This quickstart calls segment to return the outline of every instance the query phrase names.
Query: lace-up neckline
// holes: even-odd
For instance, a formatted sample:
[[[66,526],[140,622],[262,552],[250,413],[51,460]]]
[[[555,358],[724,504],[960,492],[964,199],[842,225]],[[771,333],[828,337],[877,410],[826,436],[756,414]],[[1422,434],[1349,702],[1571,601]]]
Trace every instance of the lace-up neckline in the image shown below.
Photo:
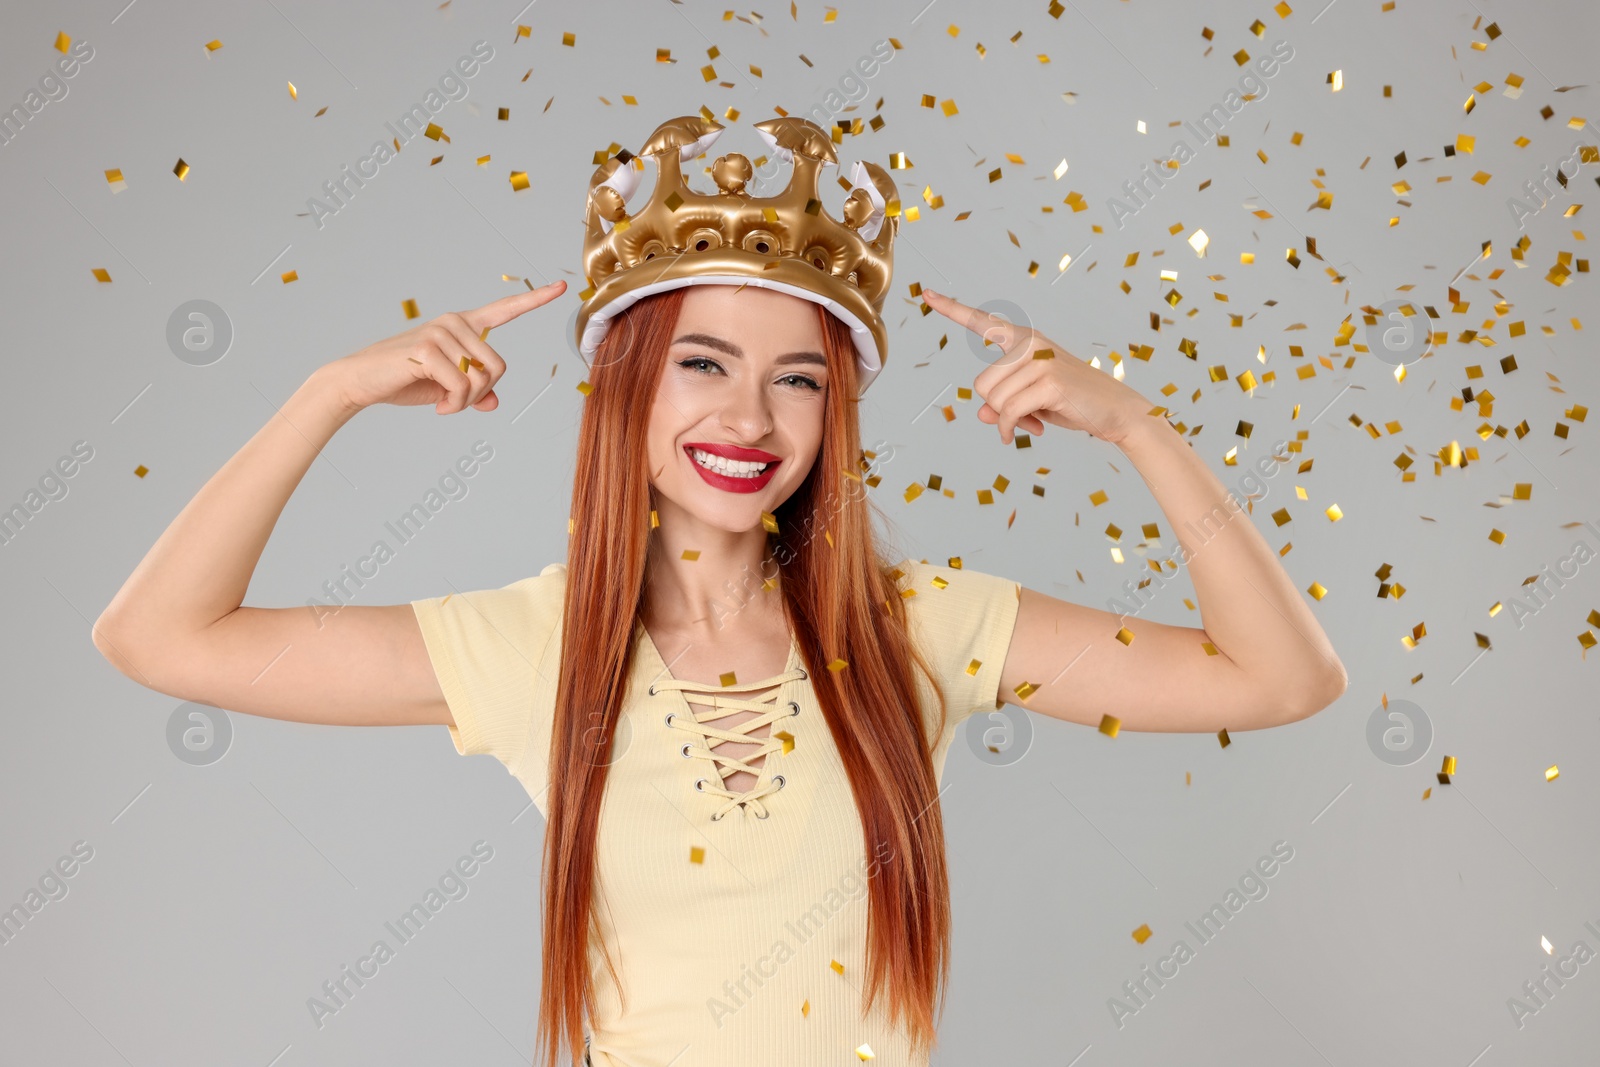
[[[763,759],[759,768],[750,762],[784,750],[784,738],[774,736],[780,728],[774,725],[766,737],[751,736],[755,731],[800,714],[797,701],[778,702],[782,685],[808,678],[806,670],[798,664],[798,651],[791,640],[786,670],[760,681],[729,686],[673,679],[658,649],[641,623],[641,644],[650,650],[661,672],[648,691],[653,696],[675,691],[680,694],[679,707],[665,716],[666,726],[692,734],[693,739],[684,741],[680,751],[685,758],[711,761],[714,777],[697,778],[693,788],[704,794],[723,798],[723,802],[710,816],[711,821],[720,821],[727,813],[742,805],[756,817],[764,820],[770,814],[761,799],[782,789],[787,779],[780,773],[774,773],[770,759]],[[741,793],[732,791],[725,785],[728,776],[740,771],[756,775],[756,785]],[[728,742],[748,744],[760,743],[760,747],[740,757],[717,752],[718,747]],[[711,721],[726,717],[732,711],[761,712],[734,726],[712,726]],[[696,703],[710,705],[703,710],[694,707],[683,693],[704,694]],[[724,695],[771,688],[760,697]]]

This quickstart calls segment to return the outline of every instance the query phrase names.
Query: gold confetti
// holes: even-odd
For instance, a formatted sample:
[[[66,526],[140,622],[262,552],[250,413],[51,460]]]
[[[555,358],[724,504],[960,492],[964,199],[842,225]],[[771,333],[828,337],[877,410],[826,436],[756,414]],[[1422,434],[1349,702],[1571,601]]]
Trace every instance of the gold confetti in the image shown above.
[[[1131,933],[1137,943],[1142,944],[1150,937],[1152,932],[1148,924],[1143,924]]]
[[[520,171],[512,171],[510,174],[510,182],[514,191],[520,191],[528,189],[530,185],[526,172]]]
[[[803,1002],[801,1009],[801,1013],[803,1017],[809,1017],[809,1001],[808,999]]]
[[[112,280],[108,271],[103,268],[92,268],[92,272],[97,281],[103,283],[110,283]]]
[[[1326,509],[1326,513],[1330,521],[1339,521],[1343,515],[1342,510],[1335,504],[1330,506]]]
[[[297,89],[292,81],[287,83],[291,98],[297,100],[298,98],[298,94]]]
[[[60,52],[64,54],[68,52],[72,39],[64,31],[60,31],[54,43],[55,48]]]
[[[149,469],[142,464],[135,468],[134,472],[138,477],[143,478],[148,474]]]
[[[284,284],[288,284],[298,280],[298,275],[296,270],[290,270],[281,274],[281,279]]]
[[[213,52],[223,47],[223,43],[218,39],[214,39],[206,44],[205,47],[208,52]]]
[[[1218,732],[1217,736],[1219,744],[1222,748],[1226,748],[1231,744],[1231,740],[1225,728]]]
[[[1545,772],[1546,781],[1552,781],[1559,776],[1559,771],[1557,765],[1551,765]]]
[[[875,1058],[873,1053],[869,1045],[864,1043],[855,1050],[858,1058],[864,1061]]]
[[[681,559],[688,561],[697,561],[700,555],[700,550],[686,549],[681,554]]]
[[[1203,229],[1197,229],[1188,239],[1188,243],[1192,246],[1198,256],[1204,257],[1209,243],[1209,238]]]
[[[1109,498],[1105,490],[1101,489],[1094,492],[1089,495],[1089,499],[1095,508],[1107,502]]]
[[[405,317],[409,320],[419,317],[420,313],[415,299],[407,299],[403,301],[402,306]]]
[[[1307,590],[1313,598],[1319,601],[1326,595],[1327,589],[1318,582],[1314,581]]]
[[[846,669],[849,665],[847,661],[836,657],[827,664],[827,669],[834,672]]]
[[[830,967],[842,976],[845,972],[845,968],[843,964],[836,960],[831,960]]]
[[[174,168],[174,173],[180,181],[185,180],[190,170],[189,166],[181,157]]]
[[[119,183],[124,183],[123,172],[119,169],[109,169],[104,172],[105,177],[108,184],[115,185]]]
[[[563,46],[575,47],[575,34],[571,32],[564,32],[562,42]]]
[[[1116,639],[1126,646],[1130,645],[1135,636],[1132,632],[1125,627],[1121,627],[1116,634]]]
[[[1109,737],[1115,738],[1118,734],[1120,727],[1120,719],[1104,713],[1098,727],[1099,732]]]
[[[696,864],[703,864],[705,852],[704,848],[700,846],[691,846],[690,851],[690,862]]]
[[[1335,70],[1327,75],[1326,83],[1331,85],[1333,93],[1342,90],[1342,70]]]

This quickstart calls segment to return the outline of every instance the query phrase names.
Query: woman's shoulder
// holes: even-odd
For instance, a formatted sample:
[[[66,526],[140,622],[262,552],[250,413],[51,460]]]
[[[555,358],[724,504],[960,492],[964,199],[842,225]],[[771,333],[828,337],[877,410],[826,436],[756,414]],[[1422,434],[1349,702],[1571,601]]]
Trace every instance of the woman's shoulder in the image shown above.
[[[930,666],[952,688],[960,715],[983,706],[992,707],[997,695],[999,678],[1010,644],[1020,604],[1020,584],[1009,578],[960,565],[960,559],[942,566],[908,558],[896,564],[893,572],[900,587],[912,633],[930,660]]]
[[[525,653],[529,647],[544,642],[560,622],[563,610],[567,567],[561,563],[552,563],[536,574],[515,580],[505,585],[420,599],[411,602],[426,632],[449,633],[462,643],[489,638],[490,647],[503,646]]]

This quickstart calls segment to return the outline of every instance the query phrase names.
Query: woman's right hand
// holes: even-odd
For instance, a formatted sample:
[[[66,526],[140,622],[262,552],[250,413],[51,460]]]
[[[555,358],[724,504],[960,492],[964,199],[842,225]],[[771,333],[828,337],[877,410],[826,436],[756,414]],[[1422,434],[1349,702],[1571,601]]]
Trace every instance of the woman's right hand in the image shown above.
[[[470,406],[484,412],[497,409],[498,398],[493,389],[507,368],[504,359],[483,339],[487,332],[564,294],[566,281],[558,281],[542,287],[512,295],[466,312],[450,312],[327,364],[321,370],[337,388],[342,402],[354,412],[381,402],[405,407],[433,403],[437,414],[457,413]]]

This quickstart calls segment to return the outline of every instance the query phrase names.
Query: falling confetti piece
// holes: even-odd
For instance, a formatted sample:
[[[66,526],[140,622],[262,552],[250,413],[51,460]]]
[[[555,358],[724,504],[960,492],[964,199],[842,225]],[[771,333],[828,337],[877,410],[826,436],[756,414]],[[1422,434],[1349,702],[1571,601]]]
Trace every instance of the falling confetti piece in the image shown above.
[[[209,53],[214,52],[224,46],[220,39],[216,39],[206,43],[205,47]]]
[[[63,31],[60,31],[54,43],[54,47],[60,52],[66,54],[71,44],[72,38]]]
[[[181,157],[174,168],[174,173],[180,181],[186,180],[187,175],[191,171],[189,166]]]
[[[1131,933],[1137,943],[1142,944],[1148,940],[1152,932],[1148,924],[1143,924]]]
[[[288,284],[298,280],[298,275],[296,270],[289,270],[281,275],[282,283]]]
[[[418,318],[420,314],[417,303],[415,299],[407,299],[403,301],[402,307],[405,316],[408,320]]]
[[[103,268],[92,268],[92,272],[97,281],[103,283],[110,283],[112,279],[108,271]]]
[[[149,469],[142,464],[135,468],[134,472],[138,477],[143,478],[149,473]]]
[[[510,175],[510,182],[514,191],[520,191],[528,189],[530,185],[526,172],[518,171],[512,171]]]

